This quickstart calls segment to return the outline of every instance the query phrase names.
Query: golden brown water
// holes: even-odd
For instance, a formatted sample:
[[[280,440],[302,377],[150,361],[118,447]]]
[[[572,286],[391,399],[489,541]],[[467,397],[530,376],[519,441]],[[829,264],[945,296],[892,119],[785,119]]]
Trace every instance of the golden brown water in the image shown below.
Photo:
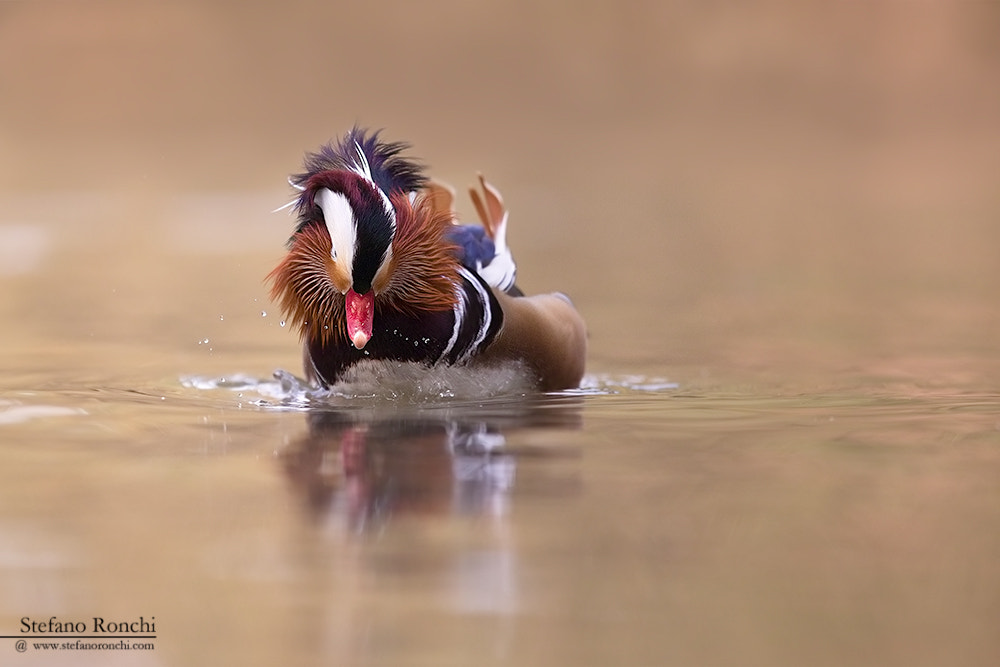
[[[687,665],[993,665],[1000,662],[1000,311],[1000,196],[1000,53],[993,37],[1000,14],[991,3],[902,3],[791,7],[672,3],[595,6],[529,2],[333,8],[311,3],[0,3],[0,530],[0,636],[0,664]],[[314,146],[358,121],[385,128],[389,139],[408,139],[441,177],[462,187],[481,169],[503,192],[512,211],[511,236],[525,289],[568,291],[589,322],[592,355],[584,390],[556,396],[484,396],[463,383],[448,397],[439,377],[408,394],[392,383],[368,387],[370,395],[309,400],[271,378],[275,368],[300,373],[298,344],[266,297],[261,280],[279,258],[292,221],[274,210],[289,197],[283,179]],[[15,650],[23,619],[44,620],[156,619],[154,650]]]

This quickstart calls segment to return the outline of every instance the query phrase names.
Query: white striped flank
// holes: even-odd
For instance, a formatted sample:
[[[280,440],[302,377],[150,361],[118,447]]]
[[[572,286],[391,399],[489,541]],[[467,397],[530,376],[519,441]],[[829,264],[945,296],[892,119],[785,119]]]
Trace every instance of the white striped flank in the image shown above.
[[[489,295],[481,283],[464,267],[460,267],[459,272],[465,280],[474,287],[478,295],[483,311],[483,317],[476,337],[472,343],[463,353],[458,361],[465,361],[482,343],[488,334],[492,320],[492,314]]]
[[[466,309],[466,295],[463,287],[460,284],[456,289],[459,298],[457,300],[453,309],[454,313],[454,317],[453,330],[448,342],[441,354],[439,359],[446,359],[454,347],[456,343],[461,330],[461,326],[464,320]]]

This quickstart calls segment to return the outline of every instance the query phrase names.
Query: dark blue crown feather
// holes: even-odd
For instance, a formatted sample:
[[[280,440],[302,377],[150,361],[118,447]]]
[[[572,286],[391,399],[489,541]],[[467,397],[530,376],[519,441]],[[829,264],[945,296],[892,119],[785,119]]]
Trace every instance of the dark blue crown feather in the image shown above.
[[[411,146],[404,142],[383,142],[379,140],[380,131],[370,132],[363,128],[354,127],[341,138],[322,146],[315,152],[307,154],[304,162],[305,172],[290,176],[292,185],[301,186],[314,174],[328,170],[352,170],[361,166],[362,160],[358,153],[360,147],[369,166],[372,178],[376,185],[387,194],[396,191],[407,192],[417,190],[424,186],[427,179],[419,162],[399,156]]]

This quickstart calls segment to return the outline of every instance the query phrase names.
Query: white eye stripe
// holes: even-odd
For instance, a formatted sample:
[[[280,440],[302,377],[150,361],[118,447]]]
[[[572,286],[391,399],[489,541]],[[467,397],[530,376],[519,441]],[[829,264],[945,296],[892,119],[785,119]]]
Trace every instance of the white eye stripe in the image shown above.
[[[376,185],[375,188],[382,200],[383,205],[388,217],[393,234],[395,233],[396,225],[396,219],[395,210],[389,198],[383,190]]]
[[[351,274],[356,240],[356,230],[353,210],[347,197],[341,193],[336,193],[326,188],[322,188],[317,192],[315,200],[323,212],[325,221],[332,243],[332,255],[339,263],[343,264],[349,275]]]

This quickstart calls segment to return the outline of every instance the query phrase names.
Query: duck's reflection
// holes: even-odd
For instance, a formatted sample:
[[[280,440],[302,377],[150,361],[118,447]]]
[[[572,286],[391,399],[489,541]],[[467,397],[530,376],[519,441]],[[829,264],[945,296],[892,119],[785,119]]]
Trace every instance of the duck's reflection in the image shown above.
[[[333,513],[355,531],[382,525],[390,516],[415,513],[506,514],[517,475],[517,457],[529,454],[565,454],[566,448],[511,443],[513,433],[533,429],[578,429],[581,423],[579,398],[571,397],[541,397],[515,405],[489,409],[435,409],[408,412],[348,409],[312,411],[307,417],[308,432],[282,451],[282,462],[296,493],[301,496],[309,513],[319,520]]]

